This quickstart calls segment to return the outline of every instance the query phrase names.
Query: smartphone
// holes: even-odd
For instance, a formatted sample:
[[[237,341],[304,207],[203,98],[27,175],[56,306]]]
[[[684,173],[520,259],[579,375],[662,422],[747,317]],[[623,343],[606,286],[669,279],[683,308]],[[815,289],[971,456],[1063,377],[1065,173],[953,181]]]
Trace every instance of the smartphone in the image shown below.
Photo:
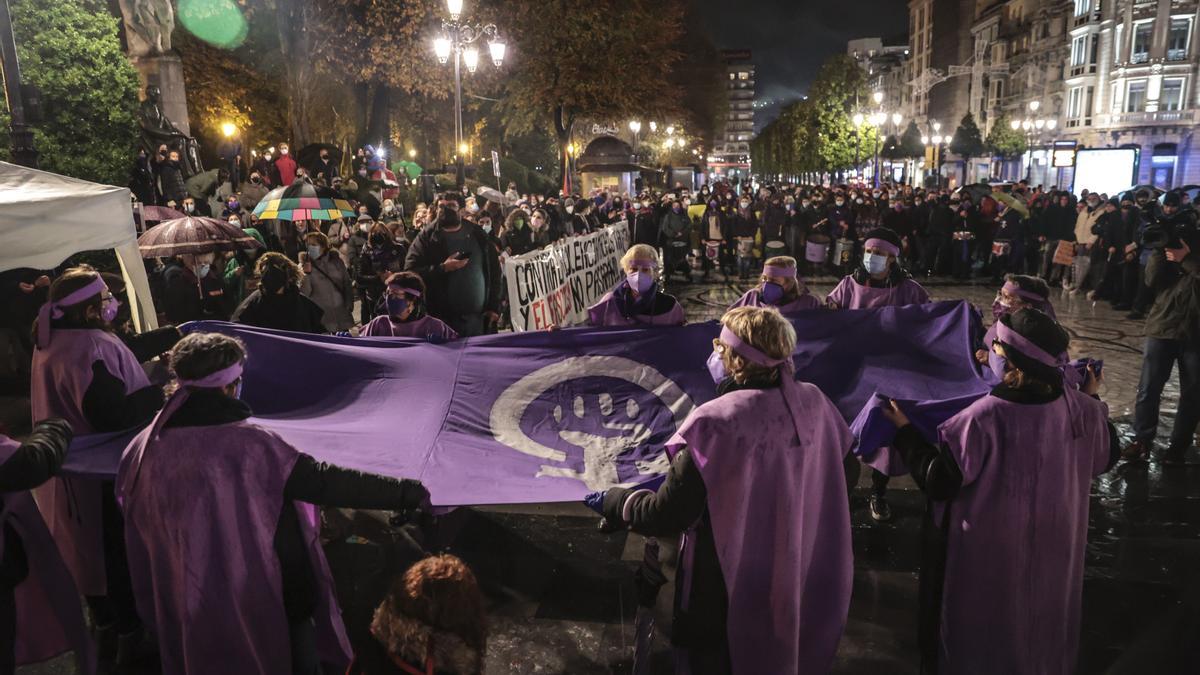
[[[456,259],[461,260],[465,260],[471,258],[471,253],[468,251],[460,251],[455,254]]]

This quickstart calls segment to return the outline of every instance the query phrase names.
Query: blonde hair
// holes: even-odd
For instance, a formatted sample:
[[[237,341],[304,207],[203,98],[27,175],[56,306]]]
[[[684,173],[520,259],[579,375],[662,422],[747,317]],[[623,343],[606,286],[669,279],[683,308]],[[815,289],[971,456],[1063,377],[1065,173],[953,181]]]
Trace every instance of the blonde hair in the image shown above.
[[[635,260],[650,260],[654,262],[657,267],[659,264],[659,258],[657,250],[651,246],[646,244],[636,244],[628,249],[621,259],[620,262],[622,270],[628,272],[630,268],[630,264]]]
[[[767,259],[764,263],[764,267],[769,266],[797,269],[798,265],[796,259],[790,256],[775,256]],[[799,295],[800,284],[798,278],[793,277],[785,280],[783,285],[786,299],[792,300]],[[764,272],[760,277],[760,282],[765,282],[769,280],[768,275]]]
[[[721,323],[745,343],[753,347],[772,359],[787,359],[794,352],[797,338],[792,324],[774,307],[755,307],[745,306],[729,310],[721,319]],[[724,358],[727,371],[740,383],[754,376],[769,374],[774,368],[754,364],[735,353],[733,349],[726,349]]]

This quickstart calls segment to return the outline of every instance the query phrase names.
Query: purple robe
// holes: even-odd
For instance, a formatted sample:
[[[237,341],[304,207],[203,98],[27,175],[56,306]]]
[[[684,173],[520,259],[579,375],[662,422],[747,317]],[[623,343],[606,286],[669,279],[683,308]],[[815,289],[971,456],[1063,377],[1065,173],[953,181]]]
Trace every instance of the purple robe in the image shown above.
[[[850,276],[845,276],[827,297],[827,301],[835,303],[839,309],[861,309],[918,304],[925,304],[929,302],[929,295],[922,286],[912,279],[906,279],[896,286],[888,288],[877,288],[865,286],[857,282]]]
[[[459,337],[455,331],[439,319],[428,315],[414,321],[404,322],[394,322],[387,314],[376,317],[363,328],[359,336],[406,337],[411,337],[424,339],[431,336],[444,341],[453,340]]]
[[[131,351],[114,335],[106,331],[90,329],[54,329],[49,346],[35,349],[32,360],[31,408],[34,421],[57,416],[66,419],[79,436],[96,433],[82,413],[83,397],[92,381],[92,363],[102,361],[110,374],[124,381],[126,395],[150,385],[144,370]],[[102,538],[101,481],[57,476],[33,491],[38,504],[81,593],[85,595],[106,595],[106,582]]]
[[[745,306],[758,307],[764,307],[773,306],[784,315],[806,310],[817,309],[822,306],[821,302],[805,288],[803,293],[796,299],[782,305],[770,305],[762,301],[760,289],[756,288],[748,291],[730,306],[729,309]]]
[[[95,672],[95,656],[92,642],[85,623],[76,586],[30,493],[23,491],[0,494],[3,509],[0,513],[0,556],[8,543],[4,539],[4,529],[11,527],[21,539],[28,564],[28,576],[13,589],[16,611],[15,662],[18,666],[42,662],[70,651],[75,651],[78,671],[85,673]],[[21,445],[17,442],[0,434],[0,465],[6,462]]]
[[[153,425],[137,435],[123,453],[117,475],[118,495],[125,518],[129,564],[139,614],[157,636],[164,673],[213,674],[275,674],[292,672],[288,621],[284,611],[280,565],[273,543],[284,502],[284,486],[300,453],[275,434],[246,421],[222,425],[162,429],[158,440],[147,442]],[[317,646],[323,662],[346,667],[350,652],[335,597],[330,572],[319,543],[316,508],[294,502],[319,591],[316,613]]]
[[[831,667],[848,614],[853,572],[850,524],[842,461],[853,440],[838,410],[815,385],[796,382],[796,408],[803,413],[804,438],[797,437],[797,428],[781,389],[732,391],[695,409],[666,447],[672,455],[687,446],[703,478],[716,551],[729,596],[727,634],[734,673],[825,673]],[[686,535],[682,560],[691,560],[694,535]]]
[[[619,302],[614,295],[614,291],[609,291],[596,304],[588,308],[588,315],[589,325],[598,327],[605,326],[675,326],[684,325],[686,321],[684,310],[677,300],[671,310],[660,315],[635,315],[631,317],[625,317],[620,310]],[[621,284],[628,284],[624,280]]]
[[[1090,488],[1093,477],[1104,471],[1109,458],[1106,405],[1069,387],[1058,400],[1042,405],[1018,404],[987,395],[940,426],[939,433],[963,473],[962,487],[955,498],[934,510],[941,524],[949,519],[940,631],[939,671],[943,673],[1074,673],[1077,658]]]

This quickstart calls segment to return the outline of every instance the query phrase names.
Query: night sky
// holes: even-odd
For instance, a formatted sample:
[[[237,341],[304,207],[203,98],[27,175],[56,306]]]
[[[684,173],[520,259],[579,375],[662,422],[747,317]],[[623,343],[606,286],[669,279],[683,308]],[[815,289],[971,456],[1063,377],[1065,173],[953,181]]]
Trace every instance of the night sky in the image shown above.
[[[906,0],[696,0],[711,38],[718,47],[724,49],[750,48],[756,65],[756,95],[759,100],[773,99],[786,104],[804,94],[820,65],[829,55],[845,51],[847,40],[863,37],[904,37],[907,32],[908,13]],[[756,114],[756,127],[760,128],[776,116],[779,105]]]

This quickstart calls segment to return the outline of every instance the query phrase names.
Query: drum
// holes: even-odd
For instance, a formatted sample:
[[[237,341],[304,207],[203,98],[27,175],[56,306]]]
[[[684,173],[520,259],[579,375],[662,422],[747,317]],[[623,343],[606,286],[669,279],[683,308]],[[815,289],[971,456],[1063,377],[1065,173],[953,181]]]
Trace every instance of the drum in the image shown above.
[[[766,259],[778,256],[787,256],[787,251],[784,241],[775,240],[766,242],[764,254]]]
[[[753,258],[754,238],[750,237],[737,237],[737,254],[739,258]]]
[[[703,261],[705,257],[700,249],[692,249],[692,250],[688,257],[688,261],[691,269],[699,271],[703,269]]]
[[[959,241],[970,241],[976,238],[975,234],[969,231],[957,231],[953,233],[953,239]]]
[[[1010,254],[1012,246],[1010,241],[1006,240],[998,240],[993,242],[991,252],[994,257],[1002,257]]]
[[[811,234],[807,240],[805,250],[805,258],[808,262],[817,263],[822,263],[826,261],[829,254],[830,244],[830,240],[828,236],[821,234]]]
[[[839,239],[836,244],[834,250],[834,259],[836,264],[844,266],[851,264],[855,244],[854,240],[848,239]]]
[[[704,252],[705,257],[714,262],[719,259],[720,253],[721,241],[717,240],[706,240]]]

